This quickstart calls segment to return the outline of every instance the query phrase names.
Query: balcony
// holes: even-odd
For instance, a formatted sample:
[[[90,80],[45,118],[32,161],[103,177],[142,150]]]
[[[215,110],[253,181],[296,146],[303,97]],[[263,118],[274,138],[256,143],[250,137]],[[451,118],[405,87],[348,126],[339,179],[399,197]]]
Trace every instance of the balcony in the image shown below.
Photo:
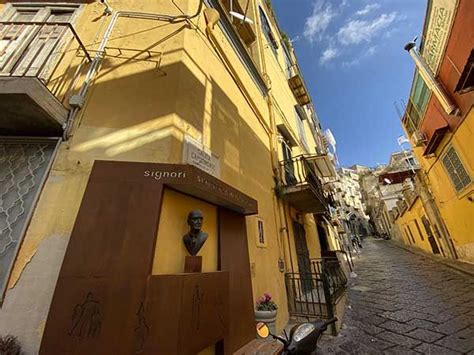
[[[304,213],[324,214],[329,212],[328,203],[326,198],[320,181],[313,166],[310,162],[312,156],[304,155],[300,155],[280,162],[280,184],[279,188],[282,198],[287,201],[297,209]]]
[[[289,85],[299,105],[305,105],[310,103],[311,101],[308,92],[301,76],[298,72],[295,75],[288,80]]]
[[[71,88],[75,74],[68,72],[70,61],[65,66],[65,58],[70,59],[78,56],[81,50],[82,54],[76,69],[80,69],[83,63],[92,61],[76,32],[70,23],[66,22],[1,21],[0,27],[0,135],[33,136],[61,136],[67,119],[68,110],[64,103],[66,99],[65,88]],[[59,76],[55,73],[59,67],[64,68],[64,74]],[[79,44],[80,51],[74,48],[73,41]]]

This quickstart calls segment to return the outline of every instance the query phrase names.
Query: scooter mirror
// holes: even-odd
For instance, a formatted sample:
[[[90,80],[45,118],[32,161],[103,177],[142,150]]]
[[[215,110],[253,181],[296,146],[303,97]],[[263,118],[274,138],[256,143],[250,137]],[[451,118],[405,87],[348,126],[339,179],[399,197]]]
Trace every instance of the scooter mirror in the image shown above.
[[[258,324],[257,322],[256,328],[258,336],[265,339],[266,338],[270,335],[270,331],[268,326],[264,323],[263,322],[259,322]]]

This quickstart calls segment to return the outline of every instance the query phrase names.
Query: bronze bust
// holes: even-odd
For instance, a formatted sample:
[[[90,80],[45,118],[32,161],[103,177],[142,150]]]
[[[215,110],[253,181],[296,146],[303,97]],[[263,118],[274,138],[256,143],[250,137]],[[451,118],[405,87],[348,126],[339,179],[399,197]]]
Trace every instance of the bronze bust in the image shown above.
[[[202,231],[203,213],[199,210],[192,210],[188,215],[187,223],[190,227],[190,231],[185,235],[183,237],[183,241],[187,250],[191,256],[195,256],[200,250],[204,244],[207,239],[208,234]]]

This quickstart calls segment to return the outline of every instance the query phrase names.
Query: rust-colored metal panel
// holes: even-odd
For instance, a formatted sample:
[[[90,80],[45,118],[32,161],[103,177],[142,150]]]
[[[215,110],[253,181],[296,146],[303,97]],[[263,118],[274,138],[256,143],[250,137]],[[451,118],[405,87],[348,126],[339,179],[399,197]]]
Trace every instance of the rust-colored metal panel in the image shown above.
[[[192,354],[224,338],[225,333],[230,337],[224,341],[225,352],[229,354],[254,338],[253,302],[244,214],[257,212],[257,202],[239,191],[192,166],[163,164],[97,161],[94,165],[72,233],[55,290],[40,349],[40,354],[157,354]],[[165,185],[219,205],[220,266],[227,272],[186,274],[166,276],[151,276],[163,191]],[[196,312],[196,296],[201,305]],[[199,328],[193,327],[198,320]],[[160,342],[169,346],[162,348]]]
[[[70,240],[61,272],[61,277],[68,276],[83,277],[87,276],[102,277],[114,274],[125,274],[145,277],[150,273],[158,223],[162,191],[162,185],[150,185],[127,182],[117,182],[112,179],[102,182],[90,181],[87,188]]]
[[[225,344],[225,353],[231,354],[255,338],[255,321],[251,281],[245,217],[231,211],[220,208],[218,213],[219,223],[219,237],[220,269],[230,272],[229,295],[229,304],[230,326],[229,331],[231,335],[230,342]]]
[[[231,210],[241,214],[247,215],[256,214],[258,211],[257,201],[245,194],[194,166],[183,164],[164,164],[129,162],[103,161],[97,161],[91,176],[91,181],[108,181],[113,174],[115,181],[131,182],[161,185],[165,185],[176,190],[201,199],[208,202]]]
[[[45,331],[40,352],[42,354],[134,354],[134,346],[138,337],[136,329],[140,323],[139,312],[145,298],[145,279],[115,278],[61,278],[58,282]]]
[[[160,212],[163,185],[121,181],[110,174],[107,179],[96,180],[94,172],[101,163],[97,162],[94,167],[75,223],[59,277],[46,325],[40,354],[67,354],[102,353],[129,354],[129,349],[134,340],[133,322],[140,304],[144,300],[146,280],[151,271]],[[79,332],[78,328],[88,328]]]
[[[147,318],[149,322],[149,334],[148,338],[153,341],[145,341],[144,352],[148,354],[168,355],[172,354],[193,355],[206,348],[223,340],[228,336],[229,312],[228,296],[229,292],[229,272],[219,272],[168,275],[154,275],[149,278],[148,285],[146,308]]]

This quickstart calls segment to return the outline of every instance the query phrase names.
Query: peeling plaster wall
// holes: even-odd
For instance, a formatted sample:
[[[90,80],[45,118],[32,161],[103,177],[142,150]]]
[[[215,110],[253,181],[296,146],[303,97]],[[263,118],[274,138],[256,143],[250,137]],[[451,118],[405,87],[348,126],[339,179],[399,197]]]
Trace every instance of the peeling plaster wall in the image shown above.
[[[24,353],[28,355],[38,353],[42,335],[47,316],[61,264],[67,245],[69,239],[68,236],[53,235],[42,240],[30,262],[24,268],[21,276],[15,286],[8,290],[5,300],[0,311],[0,334],[14,334],[20,342]]]

